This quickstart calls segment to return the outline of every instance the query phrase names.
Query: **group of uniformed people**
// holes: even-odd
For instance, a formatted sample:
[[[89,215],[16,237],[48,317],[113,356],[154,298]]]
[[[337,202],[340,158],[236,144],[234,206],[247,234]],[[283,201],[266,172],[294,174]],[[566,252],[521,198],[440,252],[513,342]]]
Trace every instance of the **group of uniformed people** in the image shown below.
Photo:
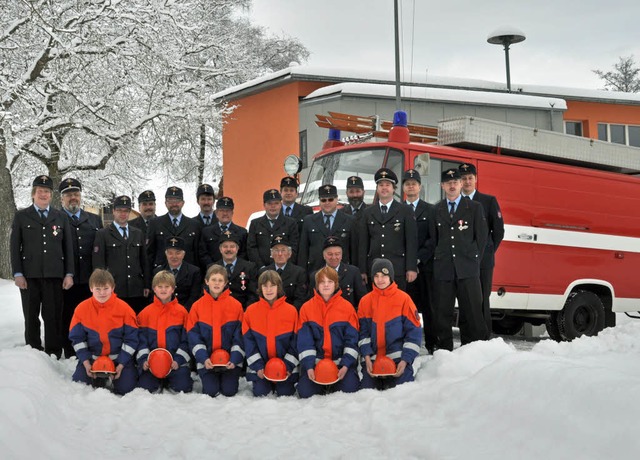
[[[193,219],[182,214],[185,199],[181,188],[172,185],[165,192],[166,215],[155,216],[156,196],[150,189],[138,195],[139,217],[129,221],[132,205],[130,197],[118,195],[113,202],[113,222],[104,229],[100,217],[81,209],[82,184],[71,177],[58,184],[63,209],[51,207],[53,181],[46,175],[38,176],[32,183],[32,205],[17,212],[12,226],[11,257],[16,285],[21,289],[27,345],[58,356],[75,354],[66,334],[76,305],[91,296],[87,282],[94,268],[106,268],[115,278],[115,293],[138,313],[154,299],[150,289],[153,275],[165,269],[175,275],[177,300],[188,310],[203,293],[203,279],[207,268],[216,263],[226,269],[230,293],[245,308],[258,300],[257,282],[259,274],[271,269],[279,275],[287,301],[298,309],[316,293],[315,273],[326,265],[337,271],[342,297],[356,307],[372,285],[369,276],[375,259],[386,259],[393,265],[394,283],[409,294],[422,315],[426,350],[453,349],[451,325],[456,298],[460,311],[459,321],[462,344],[489,338],[491,331],[489,300],[495,252],[504,234],[501,212],[495,197],[475,191],[477,172],[471,163],[442,172],[441,186],[446,198],[433,205],[420,199],[421,177],[415,169],[406,170],[402,177],[403,202],[393,199],[400,181],[392,170],[382,167],[375,175],[377,202],[364,204],[364,183],[358,175],[346,179],[348,204],[339,209],[337,187],[326,183],[318,189],[320,211],[297,203],[298,183],[294,177],[282,178],[279,189],[268,189],[263,195],[265,215],[251,221],[248,230],[233,222],[234,200],[230,197],[215,198],[213,186],[201,184],[195,195],[201,211]],[[45,338],[43,347],[40,335],[40,314],[44,322]]]

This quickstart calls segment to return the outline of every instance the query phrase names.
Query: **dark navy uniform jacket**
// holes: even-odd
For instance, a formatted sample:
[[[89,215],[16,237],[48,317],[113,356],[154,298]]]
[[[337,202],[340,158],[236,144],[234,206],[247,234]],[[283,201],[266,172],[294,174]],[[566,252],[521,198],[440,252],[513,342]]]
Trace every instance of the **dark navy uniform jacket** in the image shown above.
[[[482,204],[487,223],[489,233],[487,242],[481,262],[481,268],[492,268],[495,264],[495,254],[504,236],[504,224],[500,208],[496,198],[491,195],[481,193],[476,190],[472,200]]]
[[[271,264],[270,249],[271,238],[275,235],[283,235],[288,241],[291,246],[293,254],[290,260],[294,263],[297,259],[299,239],[298,230],[296,220],[285,216],[280,212],[272,228],[266,215],[260,217],[251,221],[248,232],[247,247],[248,258],[259,268]]]
[[[166,240],[172,236],[179,236],[185,241],[185,256],[184,260],[190,264],[198,266],[200,262],[198,255],[201,226],[194,220],[183,215],[178,226],[174,228],[171,216],[167,213],[149,221],[147,233],[147,252],[150,264],[151,264],[150,271],[157,266],[166,263],[165,248]]]
[[[13,219],[10,241],[11,260],[13,273],[21,273],[27,278],[63,278],[68,274],[74,274],[73,241],[73,235],[67,215],[62,211],[49,207],[47,218],[42,222],[40,215],[33,205],[27,208],[17,211]]]
[[[452,218],[450,217],[446,199],[436,204],[436,218],[431,228],[436,238],[436,244],[434,258],[434,276],[436,280],[447,281],[480,276],[480,263],[486,243],[488,233],[487,226],[482,207],[478,202],[462,198]]]
[[[200,262],[202,267],[205,269],[218,260],[222,258],[219,248],[219,241],[221,234],[220,224],[216,223],[215,225],[211,225],[203,228],[200,239],[199,248]],[[247,235],[248,233],[246,229],[231,222],[227,229],[231,233],[237,236],[240,242],[238,254],[238,257],[247,260]]]
[[[128,225],[128,238],[124,239],[114,222],[110,225],[98,231],[95,237],[92,262],[94,268],[100,268],[109,270],[113,276],[116,284],[115,291],[118,297],[142,297],[144,288],[150,288],[150,278],[147,265],[144,236],[139,229]]]
[[[81,210],[79,218],[76,221],[73,217],[69,217],[70,227],[73,238],[74,256],[74,284],[88,284],[89,278],[93,271],[92,254],[96,233],[103,228],[103,224],[102,219],[98,215]]]
[[[377,203],[366,208],[360,221],[361,232],[358,236],[359,244],[359,266],[361,273],[369,274],[373,260],[377,258],[385,258],[391,261],[396,277],[404,277],[405,271],[417,271],[417,250],[418,242],[416,221],[413,212],[410,207],[403,203],[393,200],[389,205],[387,213],[383,216]]]
[[[321,211],[312,215],[305,217],[300,240],[298,261],[298,265],[304,268],[310,273],[319,269],[325,265],[322,253],[325,239],[329,236],[335,236],[341,239],[343,250],[343,259],[346,263],[351,261],[351,252],[352,242],[355,237],[354,232],[356,232],[356,219],[341,212],[337,212],[332,226],[329,231],[324,224],[324,216]]]

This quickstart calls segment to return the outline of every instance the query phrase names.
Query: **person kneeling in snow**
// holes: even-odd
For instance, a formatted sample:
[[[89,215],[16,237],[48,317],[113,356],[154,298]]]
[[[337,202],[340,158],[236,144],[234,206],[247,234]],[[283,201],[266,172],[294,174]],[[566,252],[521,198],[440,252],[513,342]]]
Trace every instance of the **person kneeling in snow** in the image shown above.
[[[223,266],[213,264],[209,267],[205,276],[205,282],[209,290],[191,306],[187,322],[187,335],[189,346],[196,361],[198,374],[201,380],[203,393],[213,397],[220,393],[226,396],[233,396],[238,392],[241,369],[245,355],[242,342],[242,327],[243,311],[241,303],[232,297],[227,286],[228,282],[227,271]],[[224,359],[217,359],[223,355]]]
[[[297,343],[301,369],[300,378],[297,388],[300,397],[305,398],[325,392],[342,391],[349,393],[357,391],[361,387],[357,371],[358,345],[358,317],[354,308],[349,301],[343,298],[339,285],[339,276],[333,268],[326,266],[315,273],[315,290],[313,298],[302,305],[300,316]],[[322,376],[316,376],[315,371],[316,363],[321,359],[331,359],[338,367],[333,366],[337,382],[325,386],[320,384]]]
[[[279,396],[289,396],[295,393],[295,383],[298,377],[297,367],[298,363],[296,348],[296,333],[298,318],[297,308],[286,302],[281,278],[275,270],[266,270],[258,277],[258,294],[260,299],[248,307],[244,317],[243,326],[243,334],[248,366],[246,379],[253,382],[253,396],[265,396],[274,391]]]
[[[89,286],[93,296],[77,305],[71,321],[69,337],[78,358],[78,365],[72,377],[73,381],[100,386],[97,376],[92,370],[92,363],[101,356],[109,358],[115,363],[115,374],[113,378],[113,389],[116,394],[126,394],[135,388],[137,374],[133,359],[139,340],[135,313],[127,303],[118,298],[114,292],[115,282],[111,273],[103,269],[95,269],[89,279]]]
[[[185,326],[187,321],[187,311],[173,295],[176,287],[176,281],[174,275],[167,271],[160,271],[153,277],[152,284],[154,299],[153,303],[144,308],[138,316],[139,338],[139,349],[137,357],[140,372],[138,386],[152,392],[157,391],[163,383],[163,377],[152,373],[153,369],[149,369],[149,356],[152,351],[159,348],[165,349],[171,354],[172,360],[169,373],[166,378],[169,388],[176,392],[191,392],[193,383],[190,373],[188,345]]]
[[[412,364],[419,353],[422,333],[417,310],[409,295],[399,289],[394,280],[394,268],[388,259],[375,259],[372,265],[373,290],[361,299],[358,309],[360,328],[359,340],[360,354],[364,357],[363,368],[362,388],[388,388],[414,380]],[[387,360],[393,368],[390,372],[383,364]],[[380,366],[376,366],[376,360],[380,361]]]

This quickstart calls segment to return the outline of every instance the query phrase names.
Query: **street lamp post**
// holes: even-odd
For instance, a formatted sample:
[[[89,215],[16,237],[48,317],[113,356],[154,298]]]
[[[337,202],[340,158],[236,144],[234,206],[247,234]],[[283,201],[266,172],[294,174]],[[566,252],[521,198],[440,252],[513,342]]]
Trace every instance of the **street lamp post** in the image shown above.
[[[509,53],[510,45],[522,42],[526,39],[524,33],[517,29],[510,27],[503,27],[496,30],[489,35],[486,41],[491,44],[504,45],[506,67],[507,89],[511,93],[510,70]]]

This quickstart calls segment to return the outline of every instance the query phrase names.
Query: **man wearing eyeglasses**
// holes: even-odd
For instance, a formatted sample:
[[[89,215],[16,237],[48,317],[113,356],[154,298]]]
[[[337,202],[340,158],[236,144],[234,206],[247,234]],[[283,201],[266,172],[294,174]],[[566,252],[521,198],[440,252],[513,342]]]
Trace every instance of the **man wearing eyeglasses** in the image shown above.
[[[324,241],[330,236],[335,236],[341,239],[344,243],[343,259],[349,264],[350,257],[356,222],[354,218],[342,212],[338,212],[338,197],[337,188],[329,183],[319,187],[320,210],[316,213],[305,217],[300,238],[300,246],[298,260],[298,265],[306,269],[309,274],[326,265],[322,254]]]

